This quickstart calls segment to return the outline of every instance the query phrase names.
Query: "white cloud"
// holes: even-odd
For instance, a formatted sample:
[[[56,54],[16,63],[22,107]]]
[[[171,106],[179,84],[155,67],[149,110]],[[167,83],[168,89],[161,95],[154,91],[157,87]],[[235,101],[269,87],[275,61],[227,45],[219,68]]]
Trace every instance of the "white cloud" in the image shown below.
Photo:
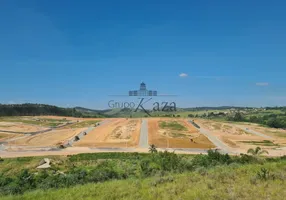
[[[267,82],[260,82],[256,83],[256,86],[268,86],[270,84]]]
[[[187,77],[189,75],[185,73],[181,73],[179,76],[182,78]]]
[[[7,102],[9,103],[7,104],[17,104],[13,101],[11,100]]]

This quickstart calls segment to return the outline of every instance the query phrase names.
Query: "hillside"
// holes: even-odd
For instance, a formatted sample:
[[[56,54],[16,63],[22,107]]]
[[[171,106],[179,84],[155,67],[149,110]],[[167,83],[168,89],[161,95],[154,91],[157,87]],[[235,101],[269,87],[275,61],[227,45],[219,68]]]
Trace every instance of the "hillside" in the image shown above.
[[[66,157],[50,157],[52,160],[52,168],[47,170],[40,170],[35,168],[41,159],[40,157],[4,159],[0,164],[0,182],[1,186],[0,191],[0,198],[4,200],[21,199],[36,199],[40,200],[59,199],[65,200],[92,199],[104,199],[108,200],[113,199],[151,199],[187,199],[213,200],[220,199],[250,200],[271,199],[283,199],[286,194],[286,175],[285,166],[286,162],[285,157],[277,158],[266,158],[246,155],[231,157],[212,152],[207,155],[178,155],[171,153],[162,152],[160,153],[144,154],[124,153],[111,153],[83,154]],[[26,168],[32,169],[25,172]],[[7,194],[15,194],[11,196],[7,196]]]
[[[95,117],[95,118],[99,117],[103,117],[105,116],[98,112],[93,112],[81,111],[74,108],[64,108],[56,106],[44,104],[35,104],[28,103],[24,104],[0,104],[0,116],[32,116],[47,115],[62,116],[83,117]]]

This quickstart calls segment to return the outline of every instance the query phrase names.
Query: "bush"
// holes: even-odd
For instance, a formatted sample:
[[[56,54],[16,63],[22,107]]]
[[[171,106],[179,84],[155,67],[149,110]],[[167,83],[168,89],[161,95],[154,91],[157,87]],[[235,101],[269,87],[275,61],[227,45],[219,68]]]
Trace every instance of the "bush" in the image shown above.
[[[257,177],[258,179],[266,181],[267,180],[274,180],[275,178],[274,174],[271,174],[270,171],[265,168],[261,168],[260,171],[257,172]]]
[[[212,151],[214,150],[208,150],[208,154],[206,155],[201,155],[203,154],[197,155],[195,156],[192,162],[193,162],[193,168],[200,167],[207,167],[214,166],[220,164],[229,164],[233,162],[231,158],[228,154],[222,154],[217,151],[218,150]]]

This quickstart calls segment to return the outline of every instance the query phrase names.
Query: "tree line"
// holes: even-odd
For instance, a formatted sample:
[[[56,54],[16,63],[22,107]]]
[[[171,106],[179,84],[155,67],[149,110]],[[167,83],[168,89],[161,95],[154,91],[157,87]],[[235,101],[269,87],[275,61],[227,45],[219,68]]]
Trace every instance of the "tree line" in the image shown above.
[[[208,113],[209,114],[204,113],[200,115],[196,114],[189,114],[188,117],[193,118],[193,117],[197,118],[201,117],[202,118],[220,118],[224,119],[228,121],[244,122],[248,122],[260,124],[273,128],[281,128],[286,129],[286,112],[282,114],[272,114],[258,115],[254,115],[250,116],[237,112],[235,114],[229,115],[231,114],[226,114],[222,112],[216,113],[212,112]],[[282,108],[277,107],[281,110]]]
[[[286,129],[286,113],[284,114],[272,114],[260,116],[254,116],[246,117],[240,113],[238,112],[233,116],[229,116],[226,118],[230,121],[247,122],[256,123],[268,126],[274,128],[282,128]]]
[[[33,104],[27,103],[25,104],[0,104],[0,116],[28,116],[49,115],[62,116],[83,117],[101,117],[97,115],[89,115],[78,111],[74,108],[63,108],[55,106],[43,104]]]

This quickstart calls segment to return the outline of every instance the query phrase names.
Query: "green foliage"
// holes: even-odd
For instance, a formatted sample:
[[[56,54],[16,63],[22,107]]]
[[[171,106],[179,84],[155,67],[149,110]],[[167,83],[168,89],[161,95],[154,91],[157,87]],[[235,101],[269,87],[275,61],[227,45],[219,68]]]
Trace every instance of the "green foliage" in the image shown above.
[[[101,115],[97,114],[99,115],[93,114],[92,116],[87,114],[87,113],[77,111],[75,108],[63,108],[55,106],[43,104],[35,104],[28,103],[24,104],[12,104],[5,105],[7,104],[0,104],[0,116],[28,116],[49,115],[63,116],[84,117],[101,117]]]
[[[268,154],[268,151],[264,150],[263,150],[259,147],[254,148],[256,149],[249,148],[251,149],[248,149],[247,153],[252,155],[257,156],[264,154]]]
[[[257,172],[257,178],[261,180],[264,180],[265,181],[270,179],[274,180],[275,179],[275,175],[270,173],[270,170],[268,170],[265,168],[261,168],[260,171]]]
[[[231,157],[227,154],[222,154],[218,151],[209,150],[206,155],[180,155],[167,151],[148,154],[144,153],[101,153],[73,155],[69,156],[62,162],[52,162],[52,169],[40,170],[29,170],[25,169],[19,172],[8,176],[3,172],[0,176],[0,195],[21,194],[25,192],[37,189],[41,189],[46,190],[52,188],[65,188],[72,187],[79,184],[95,183],[104,182],[110,180],[135,179],[156,176],[161,176],[150,184],[156,187],[162,184],[173,182],[173,179],[163,178],[171,174],[182,173],[193,171],[197,172],[201,175],[206,176],[210,168],[220,167],[229,165],[229,167],[237,165],[238,166],[253,163],[263,164],[267,161],[254,156],[242,154],[238,156]],[[33,158],[19,158],[14,160],[16,164],[24,164],[33,161]],[[264,179],[268,176],[268,172],[261,170],[257,175],[257,179]],[[267,162],[285,162],[285,157],[280,158],[273,158]],[[220,181],[224,181],[225,172],[218,177]],[[209,184],[213,189],[214,184]],[[2,168],[4,163],[0,164]],[[61,165],[65,165],[64,169]],[[10,159],[5,159],[5,162]]]
[[[199,167],[208,167],[217,165],[222,164],[229,164],[233,162],[233,161],[229,155],[227,154],[223,154],[219,153],[216,149],[215,151],[209,150],[207,155],[196,155],[192,161],[193,165],[194,168]]]
[[[244,154],[240,154],[240,157],[236,157],[234,158],[235,162],[243,164],[254,163],[259,163],[259,160],[255,157],[250,155]]]
[[[163,122],[159,122],[159,124],[160,128],[165,129],[169,129],[179,131],[186,131],[187,129],[187,128],[176,121],[171,121],[167,122],[165,121],[161,121]]]
[[[148,154],[133,152],[135,153],[119,153],[113,152],[115,153],[86,153],[74,155],[69,155],[68,157],[71,162],[77,162],[82,161],[104,159],[140,159],[140,158],[148,156]]]
[[[151,144],[149,148],[149,152],[152,153],[157,153],[158,152],[156,148],[158,148],[153,144]]]
[[[273,128],[286,128],[286,113],[282,114],[269,114],[258,116],[260,115],[254,116],[252,116],[248,117],[238,112],[233,116],[228,116],[227,120],[228,119],[230,121],[245,122],[249,122],[262,124]]]

